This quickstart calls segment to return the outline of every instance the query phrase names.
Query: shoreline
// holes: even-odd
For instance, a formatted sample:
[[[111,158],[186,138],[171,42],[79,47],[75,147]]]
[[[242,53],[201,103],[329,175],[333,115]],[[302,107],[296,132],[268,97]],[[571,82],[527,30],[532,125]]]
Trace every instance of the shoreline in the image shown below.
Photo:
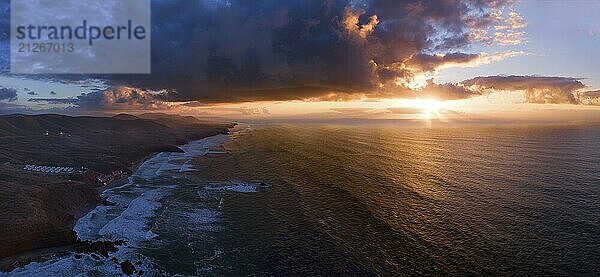
[[[74,251],[74,244],[78,237],[73,229],[78,220],[92,211],[97,207],[110,204],[101,196],[104,191],[127,184],[129,179],[138,168],[147,160],[162,152],[154,152],[147,155],[132,164],[132,168],[130,169],[132,173],[125,178],[112,182],[106,186],[97,187],[95,190],[101,200],[94,203],[88,203],[83,207],[76,209],[73,213],[73,220],[68,228],[75,234],[75,240],[68,244],[60,246],[36,249],[0,259],[0,273],[8,273],[16,269],[27,265],[34,262],[43,262],[68,255]]]
[[[72,215],[73,219],[68,228],[73,233],[74,239],[70,243],[59,246],[35,249],[0,259],[0,273],[9,273],[14,270],[26,266],[31,263],[36,262],[43,262],[58,258],[67,256],[75,252],[75,244],[79,239],[76,233],[73,229],[77,221],[98,207],[104,205],[112,204],[102,197],[102,193],[108,190],[128,184],[129,180],[138,169],[142,166],[144,162],[161,153],[166,152],[177,153],[173,151],[157,151],[145,155],[133,163],[130,169],[131,173],[125,177],[114,181],[104,186],[96,187],[94,191],[96,191],[99,201],[92,202],[88,203],[83,207],[74,210]],[[187,142],[178,146],[179,147],[195,141],[201,140],[220,135],[229,135],[230,131],[235,125],[226,132],[219,133],[212,135],[187,141]]]
[[[129,182],[129,180],[141,165],[147,160],[162,152],[154,152],[147,155],[132,164],[131,172],[132,173],[121,179],[112,182],[104,186],[97,187],[96,190],[98,192],[99,198],[103,201],[96,203],[89,203],[82,208],[78,209],[74,212],[74,219],[71,228],[72,229],[78,220],[93,210],[97,207],[103,205],[109,205],[110,203],[106,201],[106,199],[102,198],[102,193],[110,189],[125,185]]]

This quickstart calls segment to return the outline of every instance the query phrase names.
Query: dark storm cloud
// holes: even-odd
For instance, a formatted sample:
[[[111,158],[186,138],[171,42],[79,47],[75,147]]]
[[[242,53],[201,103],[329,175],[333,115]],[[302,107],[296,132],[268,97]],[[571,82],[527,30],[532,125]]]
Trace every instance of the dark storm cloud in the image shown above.
[[[284,1],[276,0],[252,1],[241,0],[217,1],[155,0],[153,4],[152,49],[152,75],[109,77],[117,84],[138,86],[149,89],[168,89],[165,99],[171,101],[232,102],[302,99],[323,97],[346,99],[349,94],[364,93],[372,95],[402,95],[408,90],[397,85],[397,78],[410,82],[416,73],[430,70],[444,63],[468,62],[477,55],[461,53],[461,49],[473,41],[469,36],[473,29],[492,25],[491,10],[505,6],[509,1],[458,0],[454,1],[384,1],[296,0]],[[432,53],[441,53],[446,55],[436,56]]]
[[[160,107],[164,101],[198,101],[202,103],[216,103],[289,100],[338,101],[366,98],[414,96],[414,92],[406,87],[418,74],[434,71],[445,66],[476,63],[489,58],[478,54],[464,53],[465,47],[478,40],[474,35],[498,23],[497,12],[510,4],[512,0],[483,1],[479,0],[428,1],[416,0],[397,1],[385,0],[264,0],[260,1],[240,0],[152,0],[152,75],[85,76],[109,80],[114,87],[139,87],[140,91],[165,90],[161,95],[121,94],[120,89],[110,92],[102,90],[79,98],[81,107],[106,107],[132,104],[138,107]],[[458,87],[430,84],[428,91],[455,99],[471,93]],[[0,27],[0,34],[8,35],[8,0],[0,0]],[[62,79],[80,80],[82,76],[61,76]],[[8,64],[8,59],[2,56],[3,64]]]
[[[525,101],[529,103],[551,103],[558,104],[562,103],[579,104],[580,102],[576,97],[574,93],[579,90],[585,87],[579,79],[568,77],[551,77],[529,76],[488,76],[486,77],[478,77],[464,81],[461,84],[469,89],[478,91],[495,90],[524,91]]]
[[[11,102],[13,102],[17,100],[17,90],[13,88],[8,88],[0,87],[0,100],[5,100]]]

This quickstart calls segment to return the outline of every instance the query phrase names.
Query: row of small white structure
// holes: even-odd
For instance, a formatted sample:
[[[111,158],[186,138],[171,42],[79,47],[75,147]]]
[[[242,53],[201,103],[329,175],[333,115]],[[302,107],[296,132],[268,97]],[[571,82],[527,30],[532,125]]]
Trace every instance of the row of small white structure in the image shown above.
[[[37,172],[55,174],[68,174],[75,173],[77,169],[70,167],[61,167],[41,166],[29,165],[25,165],[23,169],[23,170]]]

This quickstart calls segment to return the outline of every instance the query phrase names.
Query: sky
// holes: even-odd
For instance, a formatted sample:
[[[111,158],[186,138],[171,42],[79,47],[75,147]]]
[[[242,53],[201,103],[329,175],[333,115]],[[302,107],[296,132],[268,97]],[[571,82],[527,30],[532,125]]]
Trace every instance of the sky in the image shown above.
[[[552,114],[562,117],[571,110],[584,119],[600,118],[600,32],[600,1],[590,0],[577,1],[453,0],[434,1],[348,0],[265,0],[260,2],[239,0],[152,0],[152,75],[13,75],[9,73],[8,34],[10,29],[9,0],[0,1],[0,113],[35,113],[102,114],[160,112],[238,118],[339,117],[380,118],[447,118],[470,116],[537,114],[540,119]]]
[[[600,1],[585,1],[521,1],[516,3],[515,8],[527,21],[527,25],[524,29],[528,42],[517,47],[511,46],[494,46],[486,50],[484,46],[476,51],[505,51],[511,49],[517,49],[530,54],[474,68],[465,68],[449,70],[442,72],[438,80],[444,82],[458,82],[478,75],[498,75],[502,74],[515,75],[568,76],[585,78],[584,83],[594,90],[600,89],[600,68],[597,61],[600,61],[600,21],[597,15],[600,14]]]

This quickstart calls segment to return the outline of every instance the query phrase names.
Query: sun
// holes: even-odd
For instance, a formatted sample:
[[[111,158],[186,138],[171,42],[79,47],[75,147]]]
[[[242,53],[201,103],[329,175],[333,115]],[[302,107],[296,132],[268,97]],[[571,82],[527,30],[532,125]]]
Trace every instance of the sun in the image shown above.
[[[422,119],[426,120],[430,120],[434,118],[441,118],[442,112],[445,108],[445,104],[443,101],[439,101],[434,99],[411,99],[409,100],[403,100],[403,104],[407,107],[415,108],[420,110]]]

